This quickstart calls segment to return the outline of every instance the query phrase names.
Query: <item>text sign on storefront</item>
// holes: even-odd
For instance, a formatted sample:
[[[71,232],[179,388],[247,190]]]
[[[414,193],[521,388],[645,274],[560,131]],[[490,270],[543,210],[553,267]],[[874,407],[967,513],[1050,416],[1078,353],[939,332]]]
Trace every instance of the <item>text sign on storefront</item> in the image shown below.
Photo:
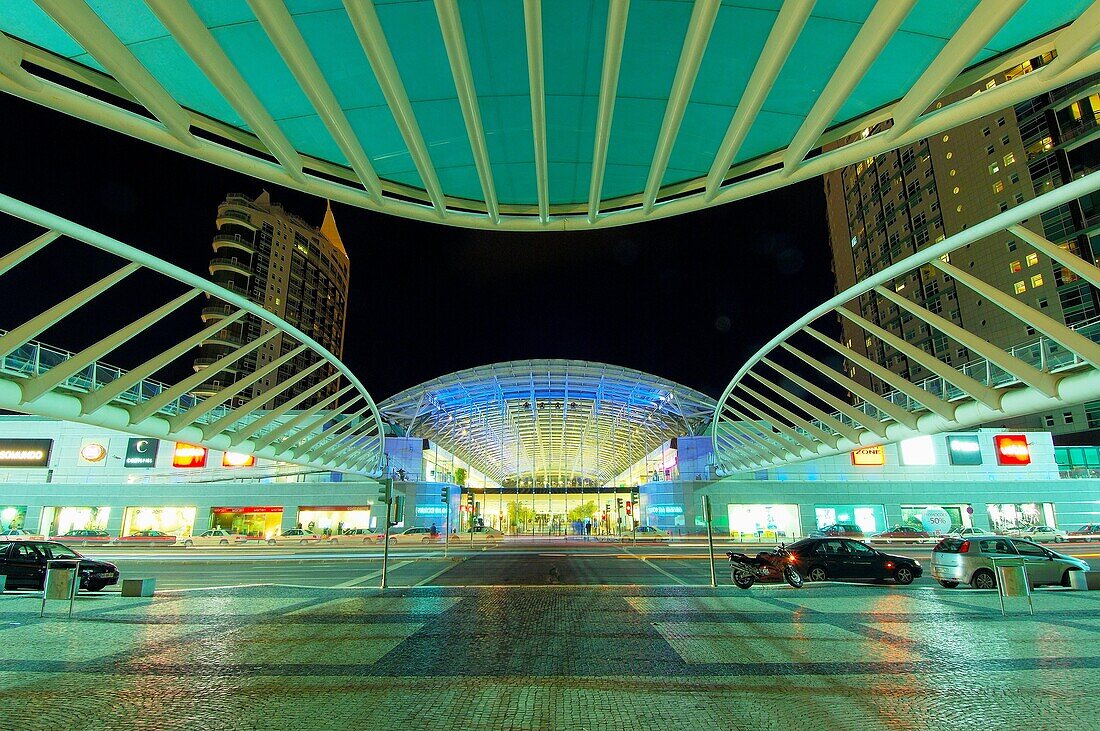
[[[53,439],[5,439],[0,441],[0,467],[44,467],[48,466],[53,443]]]
[[[186,443],[177,442],[174,449],[172,466],[179,468],[198,468],[205,467],[207,459],[207,449],[203,447]]]
[[[284,509],[280,506],[246,506],[242,507],[216,507],[212,508],[212,513],[217,514],[233,514],[238,513],[242,514],[263,513],[282,513]]]
[[[124,468],[151,468],[155,467],[159,444],[159,440],[142,438],[130,438],[127,443],[127,447],[124,462]]]
[[[978,437],[971,435],[965,436],[947,436],[947,443],[951,465],[979,465],[983,463]]]
[[[1032,462],[1026,435],[994,435],[994,442],[999,464],[1007,466],[1026,466]]]
[[[854,466],[881,466],[885,465],[885,451],[883,446],[879,445],[877,446],[861,448],[851,451],[851,461]]]
[[[448,509],[444,506],[418,505],[415,509],[415,514],[418,516],[439,516],[446,515]]]
[[[682,515],[684,511],[683,507],[678,505],[656,505],[648,507],[648,512],[653,515]]]

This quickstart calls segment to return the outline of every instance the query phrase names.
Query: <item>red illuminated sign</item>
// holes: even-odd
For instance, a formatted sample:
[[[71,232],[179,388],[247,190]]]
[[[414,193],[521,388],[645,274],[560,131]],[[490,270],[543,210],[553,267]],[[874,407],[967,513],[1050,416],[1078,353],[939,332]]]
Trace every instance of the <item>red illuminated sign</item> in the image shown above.
[[[1018,466],[1030,465],[1031,461],[1029,446],[1025,435],[994,435],[994,442],[999,465]]]
[[[227,451],[222,454],[222,467],[251,467],[255,466],[256,460],[255,456]]]
[[[247,506],[243,507],[216,507],[212,508],[212,513],[217,514],[231,514],[270,513],[282,513],[284,509],[280,506]]]
[[[203,447],[186,443],[177,442],[174,449],[172,463],[173,467],[182,468],[198,468],[205,467],[207,458],[207,449]]]

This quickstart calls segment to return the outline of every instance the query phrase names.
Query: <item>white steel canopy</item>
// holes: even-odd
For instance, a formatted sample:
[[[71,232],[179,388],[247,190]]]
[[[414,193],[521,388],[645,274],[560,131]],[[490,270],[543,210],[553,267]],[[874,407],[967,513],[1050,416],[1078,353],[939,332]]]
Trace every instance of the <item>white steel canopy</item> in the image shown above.
[[[496,364],[462,371],[421,384],[396,395],[378,404],[384,419],[401,427],[407,434],[435,441],[496,481],[525,478],[561,482],[584,478],[606,483],[671,437],[700,434],[714,412],[715,401],[700,392],[635,370],[591,362],[563,360],[528,360]]]
[[[0,9],[0,89],[162,146],[266,180],[365,208],[451,225],[530,230],[585,228],[628,223],[724,203],[812,177],[949,128],[1100,70],[1100,6],[1088,0],[585,0],[419,0],[6,0]],[[985,93],[929,110],[942,95],[1054,48],[1057,62]],[[889,119],[882,132],[815,157],[820,146]]]

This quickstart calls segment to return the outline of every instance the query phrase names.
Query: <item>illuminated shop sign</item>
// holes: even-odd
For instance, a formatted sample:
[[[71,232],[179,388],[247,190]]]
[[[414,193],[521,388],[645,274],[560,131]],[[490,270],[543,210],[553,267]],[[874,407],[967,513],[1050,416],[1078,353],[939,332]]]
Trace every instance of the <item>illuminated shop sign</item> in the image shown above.
[[[0,467],[44,467],[48,466],[53,443],[53,439],[5,439],[0,441]]]
[[[182,443],[176,442],[174,450],[172,463],[173,467],[182,468],[198,468],[205,467],[207,459],[207,449],[203,447],[186,443]]]
[[[902,464],[909,466],[929,466],[935,464],[935,453],[933,441],[931,436],[920,436],[901,441],[898,446]]]
[[[159,440],[142,438],[129,438],[124,461],[124,468],[151,468],[155,467],[159,444]]]
[[[885,455],[885,451],[883,446],[879,445],[877,446],[861,448],[851,451],[851,461],[854,466],[882,466],[886,464]]]
[[[216,507],[212,508],[212,513],[217,514],[244,514],[267,513],[283,513],[283,507],[279,506],[247,506],[243,507]]]
[[[995,449],[999,464],[1007,466],[1024,466],[1031,464],[1031,457],[1026,435],[994,435],[994,441]]]
[[[422,505],[418,505],[415,509],[415,513],[417,517],[434,516],[441,516],[446,515],[448,509],[444,506]]]
[[[947,441],[950,463],[954,465],[979,465],[983,463],[978,437],[971,435],[965,436],[948,436]]]
[[[647,507],[648,512],[653,515],[682,515],[684,511],[683,507],[678,505],[656,505]]]
[[[94,440],[83,440],[79,455],[81,464],[103,464],[107,454],[107,448],[101,442]]]
[[[222,467],[251,467],[255,466],[256,460],[255,456],[227,451],[222,454]]]

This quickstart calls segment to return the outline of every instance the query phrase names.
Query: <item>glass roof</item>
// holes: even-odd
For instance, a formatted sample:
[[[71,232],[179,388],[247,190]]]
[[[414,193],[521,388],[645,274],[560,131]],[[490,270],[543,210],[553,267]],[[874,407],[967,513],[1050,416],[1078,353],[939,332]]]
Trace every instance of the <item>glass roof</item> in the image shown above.
[[[284,163],[300,154],[307,170],[329,174],[321,182],[290,168],[299,188],[321,192],[323,181],[342,176],[372,191],[372,177],[391,198],[390,209],[407,216],[410,201],[438,212],[491,213],[496,203],[509,215],[548,219],[552,213],[590,213],[594,192],[596,209],[612,210],[645,193],[660,201],[707,176],[762,56],[775,44],[781,0],[633,0],[629,3],[585,0],[522,3],[517,0],[347,0],[286,0],[285,5],[265,0],[189,0],[192,9],[163,0],[87,0],[91,19],[61,0],[5,0],[0,11],[0,29],[16,39],[115,79],[163,122],[155,103],[158,97],[258,138],[254,145]],[[918,0],[907,13],[890,9],[911,5],[903,0],[816,0],[807,16],[796,19],[792,42],[730,164],[736,165],[789,147],[812,114],[854,44],[867,44],[864,27],[884,25],[869,62],[816,132],[896,102],[917,82],[975,10],[979,0]],[[997,19],[977,51],[958,61],[962,69],[994,57],[1075,20],[1090,0],[1028,0],[1018,11]],[[600,126],[604,104],[610,114],[606,128]]]
[[[697,391],[632,369],[591,362],[563,360],[528,360],[495,364],[462,371],[421,384],[396,395],[378,404],[384,420],[399,426],[407,435],[431,439],[498,482],[515,477],[553,480],[590,479],[607,482],[671,437],[700,434],[706,427],[714,411],[716,401]]]

